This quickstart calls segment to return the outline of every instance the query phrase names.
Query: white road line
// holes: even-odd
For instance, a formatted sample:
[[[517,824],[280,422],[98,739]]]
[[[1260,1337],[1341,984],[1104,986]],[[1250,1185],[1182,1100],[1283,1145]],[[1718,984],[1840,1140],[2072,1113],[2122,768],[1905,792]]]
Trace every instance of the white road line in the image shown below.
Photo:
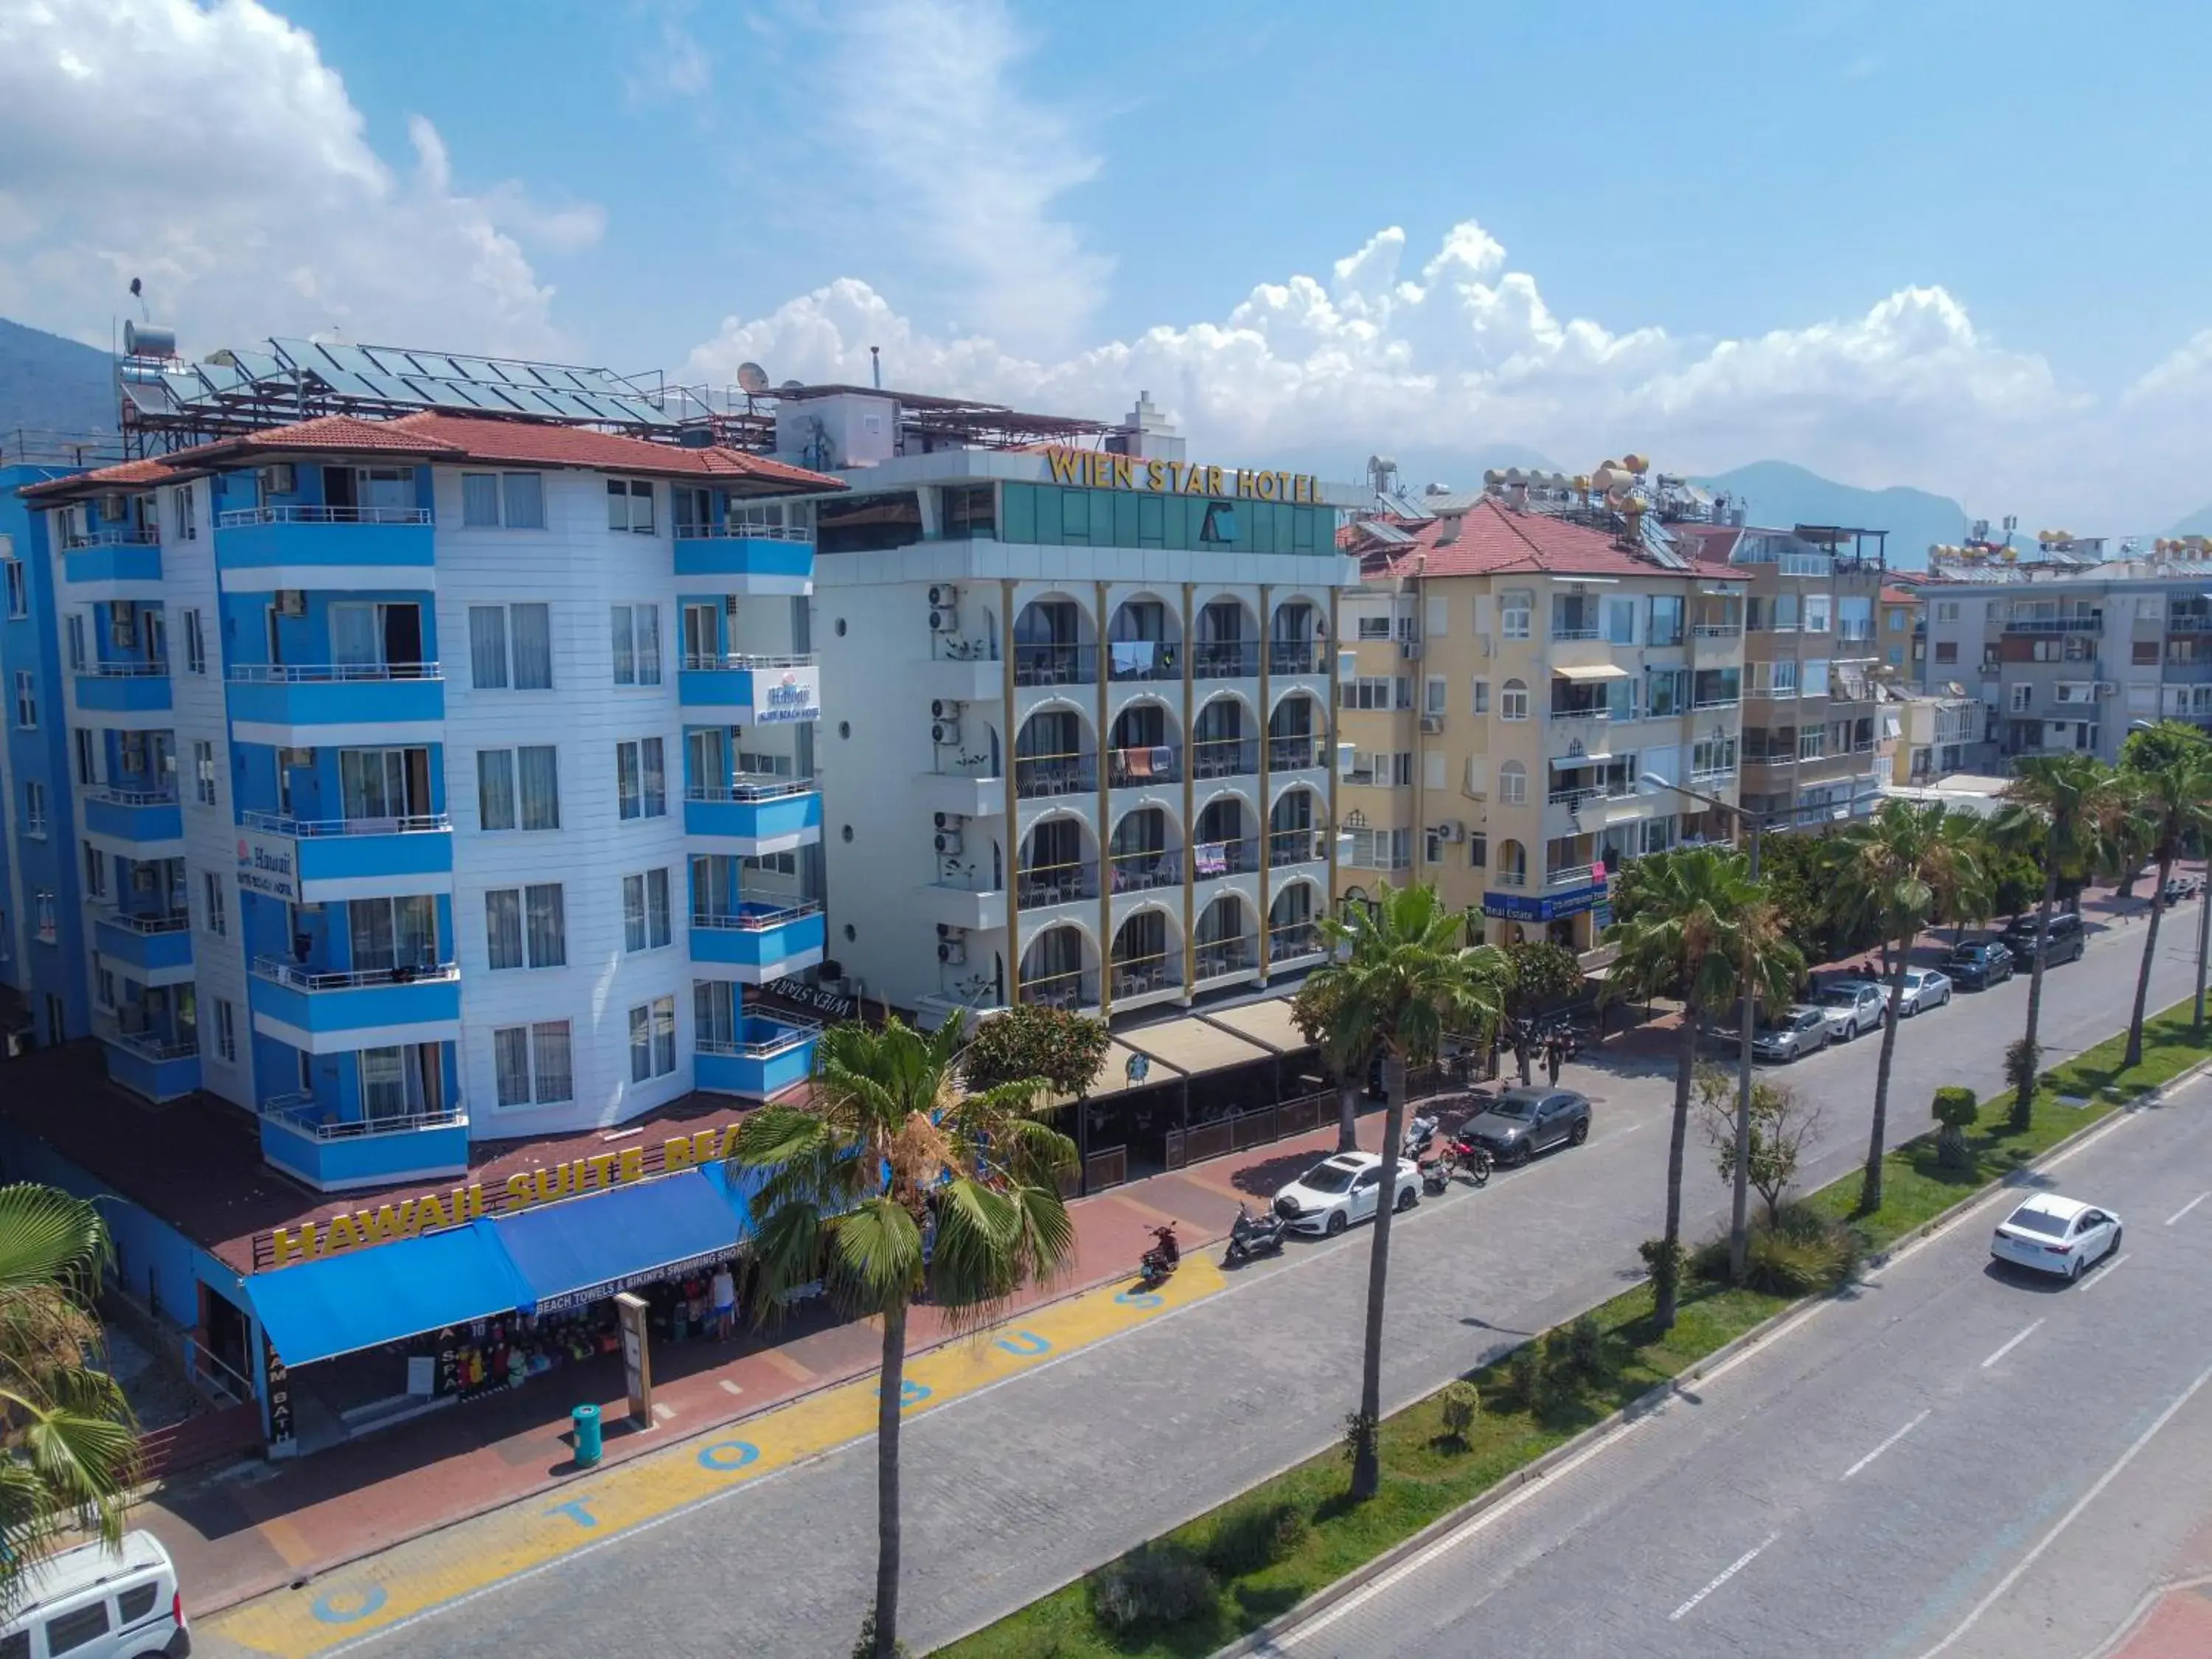
[[[2130,1259],[2131,1253],[2125,1253],[2104,1262],[2098,1272],[2092,1276],[2081,1287],[2083,1295],[2092,1291],[2106,1280],[2114,1271]]]
[[[1848,1468],[1838,1479],[1844,1480],[1850,1480],[1910,1433],[1930,1415],[1930,1409],[1925,1409]]]
[[[1981,1363],[1981,1369],[1987,1369],[1995,1364],[2021,1342],[2030,1336],[2046,1322],[2039,1317],[2010,1339]]]
[[[1776,1532],[1736,1559],[1708,1583],[1675,1609],[1669,1616],[1671,1621],[1678,1621],[1748,1565],[1779,1536]]]
[[[744,1391],[742,1386],[729,1379],[720,1379],[719,1387],[724,1391],[734,1396],[742,1395]]]
[[[2177,1223],[2209,1198],[2212,1198],[2212,1193],[2201,1194],[2166,1219],[2165,1224],[2170,1226]]]
[[[1935,1659],[1965,1635],[2019,1580],[2183,1407],[2212,1379],[2212,1368],[2208,1368],[2166,1407],[2146,1430],[1980,1601],[1951,1632],[1923,1655],[1922,1659]]]

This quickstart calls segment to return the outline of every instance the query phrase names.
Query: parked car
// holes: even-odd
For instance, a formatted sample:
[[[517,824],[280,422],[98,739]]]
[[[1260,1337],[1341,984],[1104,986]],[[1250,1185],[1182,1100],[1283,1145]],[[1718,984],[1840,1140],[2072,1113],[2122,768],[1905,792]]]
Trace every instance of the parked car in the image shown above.
[[[1275,1212],[1296,1231],[1334,1237],[1343,1232],[1349,1224],[1373,1218],[1383,1178],[1382,1158],[1376,1153],[1335,1153],[1279,1190],[1273,1200]],[[1419,1172],[1414,1161],[1401,1158],[1396,1161],[1397,1182],[1395,1206],[1401,1212],[1419,1201]]]
[[[2045,951],[2045,968],[2081,959],[2086,950],[2086,933],[2079,915],[2069,912],[2055,912],[2051,917]],[[2038,917],[2031,912],[2015,919],[2005,930],[2002,940],[2013,956],[2016,968],[2033,968],[2036,946]]]
[[[1509,1089],[1462,1127],[1462,1137],[1474,1140],[1500,1165],[1524,1163],[1540,1151],[1559,1145],[1580,1145],[1589,1137],[1592,1111],[1588,1097],[1572,1091],[1530,1087]]]
[[[2014,957],[2003,943],[1994,939],[1966,941],[1953,948],[1943,960],[1942,968],[1958,987],[1970,989],[1983,990],[2013,976],[2016,967]]]
[[[1869,980],[1843,980],[1831,982],[1819,991],[1814,1003],[1826,1014],[1832,1039],[1849,1042],[1863,1031],[1878,1028],[1886,1016],[1887,999],[1881,987]]]
[[[2185,902],[2195,896],[2203,890],[2203,883],[2199,878],[2177,874],[2169,878],[2162,890],[2163,902],[2169,906]]]
[[[1928,1009],[1943,1006],[1950,1000],[1953,994],[1953,984],[1948,975],[1938,969],[1907,969],[1897,1000],[1899,1017],[1909,1018]]]
[[[1792,1061],[1826,1048],[1830,1041],[1830,1028],[1826,1011],[1818,1006],[1801,1005],[1791,1008],[1774,1021],[1759,1028],[1753,1036],[1753,1059],[1771,1061]]]
[[[32,1570],[23,1580],[14,1617],[0,1627],[0,1656],[71,1656],[73,1659],[184,1659],[191,1645],[175,1572],[167,1550],[149,1532],[131,1531],[114,1551],[95,1542],[64,1551]]]
[[[2044,1193],[2029,1197],[1996,1228],[1990,1253],[1996,1261],[2076,1279],[2087,1267],[2118,1250],[2123,1229],[2118,1215],[2056,1194]]]

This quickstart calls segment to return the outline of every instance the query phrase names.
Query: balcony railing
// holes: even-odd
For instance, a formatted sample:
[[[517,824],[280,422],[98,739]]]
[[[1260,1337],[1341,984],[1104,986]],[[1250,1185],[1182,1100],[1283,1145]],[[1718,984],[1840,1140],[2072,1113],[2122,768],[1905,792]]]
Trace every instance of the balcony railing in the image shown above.
[[[1317,641],[1271,641],[1267,646],[1269,672],[1273,675],[1309,675],[1324,672],[1323,646]]]
[[[1690,781],[1694,784],[1716,785],[1723,784],[1737,776],[1737,768],[1734,764],[1705,769],[1692,769]]]
[[[693,928],[725,931],[760,932],[779,927],[822,910],[821,902],[810,899],[757,900],[740,897],[738,909],[694,909],[689,923]]]
[[[1516,890],[1524,889],[1528,884],[1526,870],[1499,867],[1492,878],[1498,888]]]
[[[1268,931],[1268,957],[1270,963],[1279,963],[1289,959],[1321,953],[1324,948],[1323,937],[1316,923],[1308,921],[1273,927]]]
[[[154,790],[128,790],[108,786],[91,786],[83,790],[86,801],[98,801],[128,808],[150,807],[178,804],[179,795],[175,787]]]
[[[1743,696],[1751,699],[1778,701],[1796,699],[1800,694],[1800,687],[1795,684],[1785,685],[1776,685],[1770,684],[1755,684],[1743,688]]]
[[[1201,981],[1237,973],[1249,972],[1257,966],[1256,940],[1249,936],[1233,939],[1198,943],[1194,948],[1195,978]]]
[[[308,684],[372,682],[443,678],[438,662],[380,662],[333,664],[239,664],[228,668],[227,678],[234,684]]]
[[[1178,744],[1164,744],[1109,750],[1107,755],[1109,786],[1117,788],[1181,781],[1182,748]]]
[[[1036,799],[1093,791],[1097,786],[1096,756],[1086,754],[1016,757],[1016,793],[1021,799]]]
[[[1714,623],[1709,622],[1694,624],[1691,631],[1695,638],[1722,639],[1740,637],[1743,631],[1741,624],[1735,623]]]
[[[429,509],[420,507],[339,507],[301,505],[276,505],[224,511],[216,517],[219,529],[287,523],[371,525],[427,525],[433,521]]]
[[[469,1120],[465,1108],[458,1104],[393,1115],[377,1115],[357,1119],[341,1118],[330,1107],[315,1102],[313,1097],[289,1095],[274,1097],[263,1107],[262,1116],[319,1141],[342,1140],[467,1124]]]
[[[100,920],[106,924],[146,936],[160,935],[185,931],[190,927],[190,912],[141,914],[128,912],[116,907],[102,907],[98,913]]]
[[[1165,951],[1141,957],[1117,957],[1112,963],[1112,981],[1117,1000],[1177,988],[1183,982],[1180,951]]]
[[[1182,884],[1182,853],[1178,849],[1142,848],[1109,854],[1108,860],[1113,892],[1118,894]]]
[[[2027,619],[2014,619],[2004,623],[2002,631],[2008,634],[2052,634],[2100,632],[2105,625],[2101,613],[2084,616],[2056,616]]]
[[[1257,678],[1260,672],[1261,645],[1255,641],[1200,641],[1193,648],[1192,665],[1193,678],[1198,679],[1242,678]]]
[[[2200,615],[2169,615],[2166,624],[2166,632],[2179,634],[2194,634],[2212,632],[2212,616]]]
[[[1717,709],[1733,708],[1740,706],[1742,700],[1741,695],[1734,696],[1724,696],[1694,701],[1692,705],[1692,710],[1698,712]]]
[[[1546,882],[1547,887],[1553,888],[1589,885],[1594,879],[1594,865],[1586,864],[1582,866],[1556,867],[1547,872]]]
[[[374,836],[444,831],[451,830],[451,816],[443,812],[382,817],[352,817],[322,820],[303,820],[263,811],[249,811],[240,814],[241,827],[303,839],[350,836]]]
[[[1548,709],[1549,718],[1555,721],[1598,721],[1609,720],[1611,716],[1610,704],[1604,702],[1571,704],[1554,704]]]
[[[1259,743],[1255,738],[1231,738],[1197,741],[1190,745],[1193,776],[1200,780],[1254,775],[1259,771]]]
[[[1744,765],[1757,767],[1772,767],[1796,764],[1801,757],[1794,748],[1786,750],[1758,750],[1747,749],[1742,754],[1741,759]]]
[[[724,522],[720,524],[702,525],[678,521],[674,527],[673,535],[679,539],[710,539],[718,538],[762,539],[811,544],[817,539],[811,527]]]
[[[1084,860],[1060,865],[1029,867],[1018,871],[1016,878],[1017,903],[1026,908],[1036,908],[1098,897],[1098,866],[1095,860]]]
[[[101,546],[129,546],[158,544],[159,532],[151,526],[115,526],[68,535],[64,541],[64,551]]]
[[[682,666],[689,672],[740,672],[816,666],[817,659],[812,654],[759,655],[735,653],[686,653],[683,656]]]
[[[1261,850],[1261,837],[1255,836],[1212,842],[1200,839],[1194,842],[1192,850],[1194,876],[1196,880],[1205,881],[1229,876],[1255,873],[1258,870]]]
[[[1293,734],[1286,736],[1272,736],[1267,739],[1269,770],[1273,771],[1311,769],[1325,766],[1320,739],[1310,734]]]
[[[1095,975],[1081,970],[1070,970],[1024,979],[1018,988],[1018,1000],[1023,1003],[1069,1009],[1097,1004]]]
[[[1298,828],[1271,831],[1268,837],[1268,857],[1271,868],[1278,868],[1323,860],[1328,855],[1319,846],[1319,831],[1310,827]]]
[[[1875,627],[1871,622],[1864,623],[1842,623],[1837,627],[1836,636],[1838,643],[1870,643],[1875,639]]]
[[[158,1062],[190,1058],[199,1052],[196,1038],[166,1038],[153,1030],[125,1030],[118,1020],[103,1018],[96,1024],[96,1034],[104,1041],[126,1049],[149,1061]]]
[[[1097,647],[1091,645],[1066,644],[1015,644],[1014,648],[1014,678],[1017,687],[1044,687],[1070,684],[1094,684],[1097,681]]]
[[[818,1036],[823,1028],[821,1022],[778,1014],[772,1022],[775,1036],[749,1041],[730,1038],[698,1037],[693,1046],[696,1054],[757,1060],[769,1059],[788,1052]]]
[[[1602,629],[1596,623],[1583,625],[1562,625],[1555,621],[1550,630],[1550,638],[1556,641],[1594,641],[1601,637]]]
[[[764,776],[754,780],[740,779],[726,785],[696,785],[686,787],[684,799],[705,802],[760,802],[813,793],[820,787],[817,781]]]
[[[1109,680],[1117,683],[1133,683],[1178,681],[1182,678],[1182,658],[1179,646],[1172,642],[1152,641],[1109,641],[1105,647]]]
[[[78,672],[88,678],[106,679],[132,679],[169,677],[171,666],[165,658],[153,661],[137,660],[103,660],[92,662]]]
[[[320,970],[281,958],[264,956],[254,958],[253,971],[258,977],[301,991],[314,993],[450,981],[459,978],[459,963],[451,961],[349,970]]]

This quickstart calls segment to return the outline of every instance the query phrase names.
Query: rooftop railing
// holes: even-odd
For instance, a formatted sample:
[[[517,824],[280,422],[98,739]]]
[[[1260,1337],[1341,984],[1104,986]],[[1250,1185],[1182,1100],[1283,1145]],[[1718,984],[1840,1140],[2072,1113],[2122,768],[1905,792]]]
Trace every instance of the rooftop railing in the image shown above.
[[[275,505],[224,511],[216,516],[219,529],[288,523],[335,525],[428,525],[433,521],[429,509],[422,507],[343,507],[303,505]]]

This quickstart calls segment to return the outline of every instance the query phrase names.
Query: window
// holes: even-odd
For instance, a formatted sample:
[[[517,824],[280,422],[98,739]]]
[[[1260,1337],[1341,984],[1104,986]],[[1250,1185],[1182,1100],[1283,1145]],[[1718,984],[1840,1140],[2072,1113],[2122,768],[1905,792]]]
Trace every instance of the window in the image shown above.
[[[95,847],[88,841],[82,843],[87,895],[95,900],[105,898],[106,891],[106,860]]]
[[[128,1626],[145,1618],[152,1613],[158,1601],[161,1586],[156,1583],[147,1583],[125,1589],[118,1597],[118,1617],[121,1624]]]
[[[72,730],[76,780],[79,786],[89,788],[98,782],[94,733],[82,727]]]
[[[1347,862],[1352,867],[1384,871],[1401,869],[1410,865],[1410,829],[1364,830],[1351,832],[1351,851]]]
[[[618,605],[610,607],[615,684],[621,685],[658,686],[662,679],[658,606],[650,605]]]
[[[1498,772],[1499,799],[1502,805],[1525,805],[1527,799],[1528,780],[1526,768],[1518,761],[1508,761],[1500,766]]]
[[[1347,710],[1379,710],[1404,709],[1411,708],[1411,682],[1409,678],[1362,677],[1343,682],[1340,688],[1340,706]]]
[[[1487,863],[1487,837],[1486,832],[1470,832],[1468,838],[1469,867],[1477,869],[1485,868]]]
[[[1443,844],[1440,830],[1431,828],[1424,831],[1424,862],[1430,865],[1438,865],[1443,861],[1442,848]]]
[[[544,603],[469,607],[472,687],[477,690],[544,690],[551,688],[550,626],[550,609]]]
[[[32,672],[18,670],[14,676],[14,711],[15,726],[22,729],[36,729],[37,724],[36,681]]]
[[[34,890],[33,903],[33,935],[40,941],[50,945],[58,942],[58,915],[55,894],[51,889]]]
[[[1448,697],[1448,679],[1443,675],[1426,677],[1424,685],[1424,701],[1423,712],[1427,714],[1441,717],[1446,711]]]
[[[227,935],[227,900],[222,876],[216,872],[203,872],[204,906],[203,924],[205,931],[216,936]]]
[[[636,952],[667,946],[672,940],[669,872],[664,867],[623,877],[625,951]]]
[[[645,534],[654,534],[653,505],[654,486],[650,481],[611,479],[607,481],[608,526],[611,531]]]
[[[45,1624],[46,1651],[49,1656],[58,1656],[82,1646],[109,1631],[106,1601],[103,1599],[55,1617]]]
[[[492,969],[557,968],[565,965],[565,915],[562,884],[541,884],[518,889],[489,890],[485,895],[488,966]]]
[[[1382,641],[1392,638],[1390,619],[1388,615],[1363,615],[1358,618],[1357,639]]]
[[[1501,632],[1504,637],[1510,639],[1531,638],[1534,597],[1532,590],[1506,590],[1499,595]]]
[[[1832,595],[1824,592],[1814,592],[1804,595],[1802,630],[1809,632],[1825,632],[1830,629]]]
[[[1802,664],[1800,687],[1801,695],[1807,696],[1828,696],[1830,689],[1830,659],[1808,659]]]
[[[176,490],[172,498],[173,526],[179,541],[190,541],[196,538],[197,528],[194,522],[196,485],[186,484]]]
[[[230,1000],[218,998],[215,1001],[217,1054],[225,1063],[235,1063],[237,1056],[236,1024],[235,1006]]]
[[[1826,729],[1825,726],[1811,726],[1801,729],[1798,742],[1798,759],[1820,759],[1826,752]]]
[[[48,835],[46,787],[42,781],[26,780],[22,785],[23,802],[23,829],[26,835],[43,839]]]
[[[1613,645],[1628,646],[1635,642],[1636,602],[1631,598],[1607,598],[1605,608],[1606,640]]]
[[[213,742],[207,740],[195,740],[193,744],[195,793],[197,801],[201,805],[213,805],[216,804],[216,782]]]
[[[1778,631],[1793,631],[1797,629],[1800,623],[1801,602],[1799,594],[1786,592],[1775,596],[1772,601],[1771,627]]]
[[[2132,663],[2136,665],[2154,665],[2160,661],[2159,641],[2154,640],[2132,641]],[[1955,660],[1955,647],[1939,644],[1937,661]],[[1942,653],[1947,649],[1952,650],[1952,656],[1947,659]]]
[[[501,1107],[556,1104],[569,1101],[573,1095],[569,1024],[566,1020],[497,1029],[493,1031],[496,1103]]]
[[[197,608],[185,610],[184,615],[187,672],[196,675],[204,675],[206,672],[206,651],[202,612]]]
[[[1936,612],[1935,620],[1939,623],[1959,621],[1960,606],[1959,601],[1937,601],[1935,609]]]
[[[533,473],[463,473],[463,520],[465,526],[542,529],[545,526],[542,476]]]
[[[1651,718],[1679,717],[1689,706],[1690,673],[1686,669],[1651,669],[1647,677],[1647,706]]]
[[[1685,600],[1681,595],[1656,595],[1650,598],[1646,644],[1653,647],[1679,646],[1683,641]]]
[[[508,750],[489,750],[478,751],[478,817],[481,830],[551,830],[560,828],[556,750],[550,744]]]
[[[1907,626],[1907,609],[1900,606],[1892,606],[1886,609],[1886,627],[1890,632],[1903,631]]]
[[[629,1010],[630,1058],[630,1081],[641,1084],[673,1073],[676,1064],[674,1012],[674,1000],[672,995]]]
[[[85,617],[80,613],[72,613],[65,618],[64,635],[68,664],[71,672],[81,673],[86,670],[88,658],[86,646]]]
[[[2033,706],[2033,689],[2032,683],[2021,682],[2012,684],[2008,689],[2008,707],[2012,713],[2025,713]]]
[[[1707,777],[1731,773],[1737,769],[1737,739],[1734,736],[1698,741],[1693,744],[1692,766],[1693,778]]]
[[[1490,707],[1490,686],[1486,679],[1478,678],[1472,682],[1472,696],[1471,712],[1477,716],[1487,715]]]
[[[1959,653],[1958,642],[1954,641],[1940,641],[1935,644],[1934,660],[1939,664],[1957,664]],[[2155,647],[2154,644],[2152,660],[2155,660]]]
[[[1524,720],[1529,718],[1529,693],[1525,683],[1516,678],[1505,682],[1501,689],[1499,705],[1500,718],[1508,720]]]
[[[652,738],[617,744],[618,817],[624,820],[665,816],[666,809],[662,738]]]
[[[21,560],[10,557],[0,562],[0,573],[4,573],[6,613],[10,619],[20,619],[28,616],[27,578]]]

